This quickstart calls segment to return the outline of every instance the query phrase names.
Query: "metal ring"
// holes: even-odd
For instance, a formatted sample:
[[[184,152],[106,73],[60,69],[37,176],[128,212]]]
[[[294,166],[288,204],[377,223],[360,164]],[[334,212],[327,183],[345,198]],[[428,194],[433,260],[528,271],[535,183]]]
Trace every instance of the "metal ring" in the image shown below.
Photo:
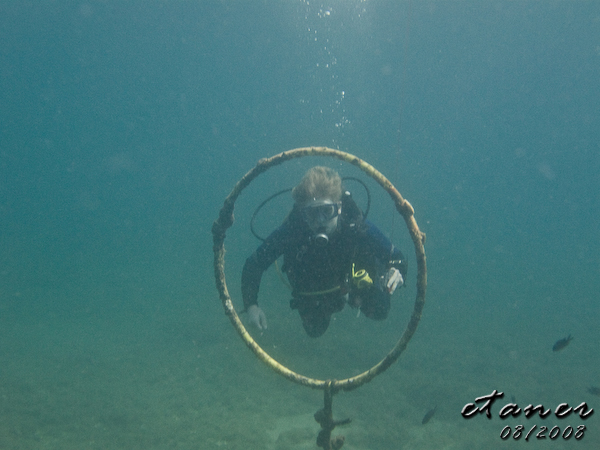
[[[405,349],[415,332],[421,317],[425,301],[427,278],[426,257],[424,248],[425,234],[420,231],[414,217],[414,210],[410,203],[402,197],[390,181],[372,166],[354,155],[325,147],[307,147],[290,150],[262,160],[240,179],[226,199],[217,219],[212,225],[215,280],[225,312],[246,344],[258,358],[278,373],[295,383],[316,389],[325,390],[331,382],[331,388],[334,393],[340,390],[353,390],[368,382],[391,366]],[[243,190],[257,177],[270,168],[296,158],[306,156],[324,156],[336,158],[356,166],[376,181],[391,196],[397,210],[403,218],[414,245],[417,264],[417,292],[411,317],[401,337],[392,349],[383,359],[370,369],[358,375],[341,380],[320,380],[304,376],[289,369],[275,360],[259,346],[245,328],[233,306],[226,284],[224,269],[225,239],[226,231],[233,223],[233,213],[235,201]]]

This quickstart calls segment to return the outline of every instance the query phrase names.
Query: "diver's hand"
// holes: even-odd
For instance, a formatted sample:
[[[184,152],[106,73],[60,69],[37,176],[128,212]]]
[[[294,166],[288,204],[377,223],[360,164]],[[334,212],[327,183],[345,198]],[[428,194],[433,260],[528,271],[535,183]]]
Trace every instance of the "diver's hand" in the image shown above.
[[[382,288],[386,290],[389,294],[393,294],[396,289],[404,284],[403,276],[398,269],[392,267],[388,271],[382,278]]]
[[[256,305],[251,305],[247,310],[249,322],[262,331],[267,329],[267,322],[266,317],[264,313],[261,308]]]

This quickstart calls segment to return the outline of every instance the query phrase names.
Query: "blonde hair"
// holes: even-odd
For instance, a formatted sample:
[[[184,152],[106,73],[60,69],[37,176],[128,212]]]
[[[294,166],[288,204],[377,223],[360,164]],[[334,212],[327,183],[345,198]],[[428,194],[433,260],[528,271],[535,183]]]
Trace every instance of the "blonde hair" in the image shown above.
[[[292,197],[297,204],[304,204],[314,199],[329,199],[335,202],[340,201],[342,193],[341,179],[337,172],[327,167],[321,166],[316,166],[308,170],[300,182],[292,191]]]

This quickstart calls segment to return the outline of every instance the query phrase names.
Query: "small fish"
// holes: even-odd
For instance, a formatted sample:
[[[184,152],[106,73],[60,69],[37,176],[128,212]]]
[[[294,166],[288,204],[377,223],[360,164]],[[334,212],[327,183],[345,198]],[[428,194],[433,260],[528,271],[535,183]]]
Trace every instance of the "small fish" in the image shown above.
[[[587,392],[593,395],[600,396],[600,388],[592,386],[587,389]]]
[[[570,333],[569,336],[565,338],[558,340],[553,346],[553,351],[559,351],[565,348],[570,342],[573,338]]]
[[[437,404],[434,408],[429,410],[424,416],[422,420],[422,424],[427,424],[431,419],[434,415],[437,409]]]

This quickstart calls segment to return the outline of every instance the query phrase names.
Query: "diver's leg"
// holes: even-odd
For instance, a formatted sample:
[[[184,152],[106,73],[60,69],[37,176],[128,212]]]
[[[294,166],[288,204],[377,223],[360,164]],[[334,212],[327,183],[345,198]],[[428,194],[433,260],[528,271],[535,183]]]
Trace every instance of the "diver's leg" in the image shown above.
[[[303,326],[307,334],[311,337],[319,337],[323,335],[327,329],[329,325],[331,317],[331,314],[325,314],[317,308],[312,310],[308,309],[299,309],[299,311]]]
[[[323,335],[329,326],[332,314],[341,311],[345,305],[345,297],[336,294],[332,296],[320,296],[301,303],[297,305],[302,321],[305,330],[310,337],[317,337]]]
[[[382,320],[386,319],[390,308],[390,295],[374,286],[370,286],[369,288],[357,290],[356,295],[360,295],[360,309],[363,314],[369,318],[376,320]]]

